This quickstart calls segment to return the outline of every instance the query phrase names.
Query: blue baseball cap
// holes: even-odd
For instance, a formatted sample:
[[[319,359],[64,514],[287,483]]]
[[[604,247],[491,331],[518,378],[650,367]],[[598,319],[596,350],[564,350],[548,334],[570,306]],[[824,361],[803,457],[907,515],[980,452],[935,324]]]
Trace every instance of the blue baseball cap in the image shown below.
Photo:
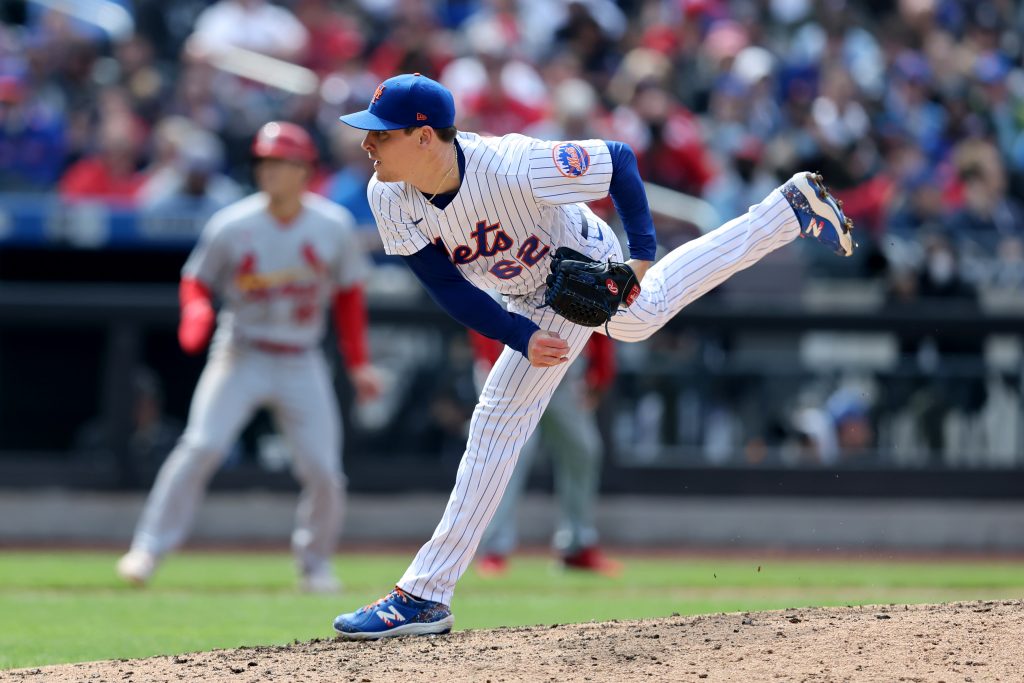
[[[368,109],[339,117],[340,121],[355,128],[365,130],[394,130],[428,125],[438,130],[454,126],[455,106],[452,93],[439,83],[418,73],[395,76],[378,85]]]

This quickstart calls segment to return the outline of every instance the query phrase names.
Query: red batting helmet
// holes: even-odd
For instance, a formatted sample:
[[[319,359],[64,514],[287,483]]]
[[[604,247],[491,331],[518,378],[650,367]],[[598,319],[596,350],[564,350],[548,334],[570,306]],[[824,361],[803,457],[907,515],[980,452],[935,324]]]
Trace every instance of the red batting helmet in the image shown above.
[[[271,121],[262,126],[258,132],[252,146],[252,154],[258,158],[276,158],[313,164],[317,157],[317,151],[309,134],[301,127],[293,123],[280,121]]]

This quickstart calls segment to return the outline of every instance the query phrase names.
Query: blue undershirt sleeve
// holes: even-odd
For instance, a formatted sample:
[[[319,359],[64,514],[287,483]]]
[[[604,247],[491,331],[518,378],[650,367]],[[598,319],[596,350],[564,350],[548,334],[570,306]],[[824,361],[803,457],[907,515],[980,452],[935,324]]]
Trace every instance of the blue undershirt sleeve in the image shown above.
[[[627,234],[630,257],[634,259],[654,261],[656,252],[656,239],[653,221],[642,180],[639,174],[636,157],[631,148],[622,142],[614,141],[605,141],[612,157],[613,171],[609,189],[609,194],[622,221]]]
[[[457,321],[483,335],[500,341],[527,357],[529,339],[540,327],[524,316],[506,311],[490,296],[465,279],[439,246],[432,244],[411,255],[402,257],[436,302]]]

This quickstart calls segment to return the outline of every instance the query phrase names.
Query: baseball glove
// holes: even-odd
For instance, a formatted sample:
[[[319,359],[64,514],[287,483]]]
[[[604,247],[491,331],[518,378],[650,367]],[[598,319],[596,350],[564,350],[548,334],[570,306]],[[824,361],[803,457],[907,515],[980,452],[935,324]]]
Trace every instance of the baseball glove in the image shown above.
[[[621,305],[629,306],[639,295],[641,288],[634,272],[628,264],[619,262],[600,262],[567,247],[559,247],[552,258],[551,273],[547,279],[548,288],[543,303],[565,318],[579,325],[593,327],[606,325]]]

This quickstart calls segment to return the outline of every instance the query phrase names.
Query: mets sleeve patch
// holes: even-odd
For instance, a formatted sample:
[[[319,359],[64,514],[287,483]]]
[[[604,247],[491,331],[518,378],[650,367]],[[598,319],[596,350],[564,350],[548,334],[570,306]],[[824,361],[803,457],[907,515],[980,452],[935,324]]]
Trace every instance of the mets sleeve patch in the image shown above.
[[[578,144],[571,142],[557,144],[552,150],[553,161],[555,166],[564,177],[575,178],[581,177],[587,173],[590,167],[590,157],[585,148]]]

